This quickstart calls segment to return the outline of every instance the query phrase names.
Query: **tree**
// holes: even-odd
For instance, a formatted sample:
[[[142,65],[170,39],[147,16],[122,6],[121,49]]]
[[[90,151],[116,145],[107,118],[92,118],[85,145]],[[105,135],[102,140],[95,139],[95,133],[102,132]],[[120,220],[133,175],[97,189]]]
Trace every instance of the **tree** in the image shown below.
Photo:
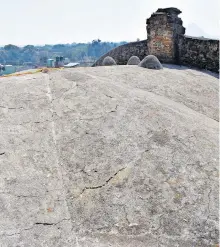
[[[0,50],[0,63],[5,64],[7,59],[7,52],[3,50]]]
[[[23,50],[35,50],[35,46],[31,45],[27,45],[23,47]]]
[[[97,45],[97,44],[101,43],[101,40],[99,39],[95,40],[93,40],[92,43],[93,45]]]
[[[94,61],[112,49],[118,46],[127,43],[124,41],[119,43],[109,42],[103,42],[99,39],[95,39],[88,43],[81,43],[63,44],[51,45],[47,44],[43,46],[39,46],[27,45],[22,48],[12,44],[9,44],[2,48],[0,48],[0,63],[16,65],[26,63],[32,63],[44,65],[46,64],[48,58],[54,58],[57,56],[63,56],[70,59],[70,61],[81,62],[86,60],[90,60]]]
[[[21,49],[17,46],[10,44],[7,45],[6,46],[5,44],[4,49],[8,51],[15,50],[17,51]]]

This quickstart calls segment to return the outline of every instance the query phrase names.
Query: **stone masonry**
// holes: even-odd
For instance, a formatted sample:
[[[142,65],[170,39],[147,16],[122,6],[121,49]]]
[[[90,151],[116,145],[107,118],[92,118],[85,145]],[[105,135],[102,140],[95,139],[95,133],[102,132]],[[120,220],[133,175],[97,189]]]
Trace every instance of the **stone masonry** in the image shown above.
[[[149,55],[147,45],[147,40],[142,40],[144,41],[133,42],[117,47],[110,51],[99,59],[96,62],[93,66],[100,66],[102,63],[103,59],[107,56],[111,56],[115,60],[118,65],[122,65],[127,64],[128,61],[132,55],[130,54],[134,54],[137,56],[142,60],[145,56]]]
[[[158,9],[157,12],[153,13],[149,19],[147,19],[147,23],[148,45],[149,53],[154,55],[164,62],[173,63],[178,62],[178,51],[177,40],[179,35],[185,33],[185,29],[182,25],[182,20],[177,16],[182,12],[175,8],[168,8],[166,9]]]
[[[197,67],[203,69],[212,70],[210,71],[218,72],[219,68],[219,41],[210,39],[200,38],[191,37],[187,36],[183,36],[180,40],[179,45],[179,50],[180,64],[190,66]]]
[[[182,20],[177,16],[182,12],[176,8],[167,8],[163,9],[159,8],[156,12],[152,14],[150,18],[147,19],[147,40],[137,42],[133,42],[116,48],[99,58],[93,66],[99,66],[106,56],[112,56],[117,61],[118,65],[123,65],[127,64],[128,60],[131,56],[138,56],[141,60],[145,56],[151,54],[157,56],[162,63],[168,63],[191,66],[216,72],[219,72],[219,40],[203,39],[195,37],[189,37],[185,36],[185,29]]]

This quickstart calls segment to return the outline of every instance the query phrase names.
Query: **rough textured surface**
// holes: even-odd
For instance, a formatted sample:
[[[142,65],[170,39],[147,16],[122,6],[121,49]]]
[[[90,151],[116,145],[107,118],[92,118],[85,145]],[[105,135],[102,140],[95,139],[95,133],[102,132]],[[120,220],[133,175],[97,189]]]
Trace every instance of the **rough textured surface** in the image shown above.
[[[40,74],[0,79],[0,247],[7,247],[115,247],[150,247],[161,246],[208,247],[218,243],[218,79],[211,75],[181,67],[172,67],[161,70],[148,70],[135,66],[113,66],[105,67],[69,69],[46,74]]]
[[[151,69],[155,69],[160,70],[158,69],[163,69],[163,67],[157,57],[153,55],[149,55],[147,56],[140,62],[138,66],[141,67]]]
[[[130,59],[128,61],[127,65],[137,65],[141,62],[140,61],[139,57],[135,56],[134,56],[130,57]]]
[[[109,56],[113,57],[117,64],[120,65],[126,65],[129,58],[133,55],[137,56],[141,59],[143,59],[147,54],[148,56],[147,41],[145,40],[142,41],[134,42],[117,47],[101,57],[101,58],[98,59],[93,66],[93,67],[102,65],[102,63],[105,57]]]
[[[117,64],[113,58],[109,56],[108,56],[106,57],[105,57],[102,63],[103,66],[110,66],[117,65]]]
[[[179,42],[180,54],[180,62],[181,64],[193,66],[217,72],[219,72],[219,41],[217,40],[205,39],[192,37],[182,36],[180,44]]]
[[[130,43],[116,48],[106,54],[99,59],[97,61],[93,66],[101,65],[103,60],[107,56],[111,56],[116,60],[118,65],[125,65],[131,56],[137,56],[142,60],[147,55],[155,55],[163,63],[168,63],[179,64],[205,69],[216,72],[219,72],[219,40],[204,39],[184,36],[185,32],[182,20],[177,16],[182,12],[176,8],[168,8],[162,9],[160,8],[147,19],[147,35],[148,39],[143,41]]]
[[[179,50],[178,52],[179,35],[185,33],[185,29],[182,25],[182,20],[178,16],[181,12],[180,10],[173,8],[166,8],[164,9],[159,9],[154,13],[147,20],[147,31],[148,37],[147,42],[149,54],[157,56],[161,62],[172,63],[178,63],[178,56]]]

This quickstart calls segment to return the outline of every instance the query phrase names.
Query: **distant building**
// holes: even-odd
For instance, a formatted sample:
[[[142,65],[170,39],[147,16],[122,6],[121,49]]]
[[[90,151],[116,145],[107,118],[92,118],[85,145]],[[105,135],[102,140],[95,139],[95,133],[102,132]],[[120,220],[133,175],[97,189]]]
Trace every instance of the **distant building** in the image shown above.
[[[47,62],[47,67],[51,68],[49,67],[55,67],[55,60],[53,59],[48,59]]]
[[[0,75],[6,75],[11,74],[16,72],[16,67],[12,65],[3,65],[5,66],[1,65],[0,66]]]
[[[63,66],[66,68],[71,68],[79,66],[79,63],[70,63],[66,65]]]
[[[64,58],[64,65],[68,65],[66,64],[70,63],[70,59],[68,58]]]

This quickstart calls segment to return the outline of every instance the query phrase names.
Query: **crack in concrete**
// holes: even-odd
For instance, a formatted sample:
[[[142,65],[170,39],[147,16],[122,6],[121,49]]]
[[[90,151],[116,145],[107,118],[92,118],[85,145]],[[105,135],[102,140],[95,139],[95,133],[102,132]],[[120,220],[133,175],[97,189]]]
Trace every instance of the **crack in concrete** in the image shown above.
[[[115,109],[110,111],[110,112],[107,113],[113,113],[117,111],[119,105],[116,105]]]
[[[104,117],[106,117],[102,115],[102,116],[94,118],[93,117],[91,118],[79,118],[80,121],[85,121],[89,120],[90,121],[91,120],[95,120],[100,119]]]
[[[104,94],[105,96],[112,99],[113,98],[115,98],[109,95]]]
[[[63,175],[62,166],[60,163],[60,162],[58,154],[59,153],[58,150],[56,136],[55,124],[54,119],[53,117],[55,112],[54,110],[53,103],[52,92],[50,86],[50,79],[49,75],[46,75],[45,78],[46,80],[47,94],[46,94],[50,102],[51,106],[50,110],[52,114],[51,128],[52,136],[56,152],[55,157],[56,155],[56,161],[57,165],[59,168],[59,174],[61,178],[62,184],[63,189],[65,206],[68,213],[68,217],[70,218],[71,221],[71,217],[69,208],[67,200],[67,194],[64,182]],[[71,223],[71,228],[73,228],[73,226]]]
[[[83,173],[87,176],[92,176],[87,172],[85,170],[85,166],[84,168],[79,171]]]
[[[112,176],[102,184],[101,185],[93,186],[85,187],[80,194],[80,196],[87,190],[92,190],[99,189],[105,186],[116,176],[122,171],[126,169],[126,167],[124,167],[120,169],[114,174],[112,175],[114,176]]]
[[[78,119],[81,121],[90,121],[100,119],[106,117],[105,115],[100,115],[102,116],[87,118],[83,118],[79,117]],[[106,112],[106,113],[110,114],[108,113],[112,113],[116,112],[119,106],[120,105],[116,105],[115,109],[114,109],[110,111]],[[66,107],[72,111],[74,109],[71,109],[68,107]]]
[[[66,218],[63,219],[59,221],[54,223],[44,222],[38,222],[34,223],[31,227],[22,229],[21,228],[20,232],[18,232],[10,234],[4,233],[0,235],[0,236],[4,236],[9,237],[17,235],[21,235],[23,231],[27,231],[31,230],[38,225],[49,226],[56,226],[64,221],[68,221],[72,220],[70,218],[64,219]]]
[[[19,198],[34,198],[41,199],[46,197],[48,193],[52,192],[56,192],[63,191],[63,189],[55,189],[51,190],[45,190],[45,193],[41,195],[22,195],[10,193],[11,192],[0,191],[0,195],[4,195],[13,196]],[[62,200],[57,199],[59,200],[54,200],[57,201],[64,201],[61,199]]]
[[[125,215],[125,219],[128,225],[128,227],[131,223],[128,218],[128,214],[126,210],[126,206],[123,206],[123,208]]]
[[[95,120],[100,119],[105,117],[105,115],[103,115],[98,117],[93,118],[95,117],[87,118],[79,118],[80,121],[83,121],[86,120],[84,121],[89,120]],[[105,113],[112,113],[117,112],[118,106],[120,105],[116,105],[115,109],[108,112]],[[73,110],[72,108],[71,110]]]
[[[165,215],[163,214],[159,216],[159,223],[157,228],[156,229],[152,229],[153,232],[157,232],[158,235],[158,231],[162,228],[162,217]]]
[[[64,221],[69,221],[72,219],[70,218],[66,218],[68,219],[63,219],[55,223],[43,222],[38,222],[34,223],[34,225],[38,225],[49,226],[55,226],[59,224]]]
[[[210,204],[211,198],[212,188],[210,188],[210,190],[208,194],[208,213],[207,217],[205,221],[205,223],[209,220],[210,210]]]
[[[46,122],[50,123],[54,121],[54,118],[53,120],[55,113],[57,116],[56,112],[53,112],[51,116],[51,119],[47,119],[43,121],[37,121],[31,122],[33,121],[24,122],[17,125],[19,125],[24,126],[22,125],[31,124],[39,124],[46,123]]]
[[[52,102],[56,100],[59,100],[60,99],[69,91],[73,89],[78,86],[77,82],[74,87],[73,84],[71,87],[63,91],[60,96],[57,97],[53,99],[52,99],[51,103]],[[51,94],[52,96],[52,93]]]
[[[44,222],[46,223],[42,222],[44,223],[40,222],[36,222],[35,225],[39,225],[50,226],[55,224],[53,223],[48,223]]]
[[[24,109],[24,107],[20,107],[16,108],[17,107],[12,107],[0,106],[0,108],[11,110]]]
[[[0,194],[5,195],[14,196],[20,198],[40,198],[40,196],[30,195],[18,195],[8,192],[0,192]]]

